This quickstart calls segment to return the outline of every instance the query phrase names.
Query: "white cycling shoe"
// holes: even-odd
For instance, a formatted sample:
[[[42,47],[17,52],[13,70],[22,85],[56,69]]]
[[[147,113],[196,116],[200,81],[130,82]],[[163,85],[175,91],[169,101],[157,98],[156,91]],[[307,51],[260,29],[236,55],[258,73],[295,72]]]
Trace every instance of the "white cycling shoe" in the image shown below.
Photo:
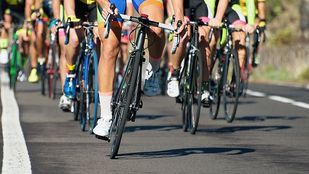
[[[167,85],[167,92],[168,96],[173,97],[178,97],[180,93],[179,90],[179,82],[177,78],[175,77],[171,77]]]
[[[108,138],[109,134],[110,127],[111,127],[112,122],[111,118],[110,120],[105,120],[102,118],[100,118],[97,122],[97,124],[93,130],[93,133],[96,135],[100,137],[104,137]]]

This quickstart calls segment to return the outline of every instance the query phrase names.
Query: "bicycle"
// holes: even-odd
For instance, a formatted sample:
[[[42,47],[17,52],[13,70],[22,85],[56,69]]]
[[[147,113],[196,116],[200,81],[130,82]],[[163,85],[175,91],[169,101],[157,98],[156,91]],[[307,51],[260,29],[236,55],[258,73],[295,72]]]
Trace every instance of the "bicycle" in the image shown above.
[[[57,90],[57,83],[60,78],[59,67],[60,60],[59,55],[59,48],[57,43],[58,39],[57,37],[59,28],[63,28],[63,26],[58,26],[56,32],[51,32],[50,35],[50,40],[48,52],[46,68],[47,78],[48,90],[48,94],[49,98],[55,99]]]
[[[133,49],[130,53],[128,61],[124,75],[119,87],[114,95],[111,103],[112,107],[113,119],[110,131],[109,137],[109,141],[111,141],[111,147],[110,158],[114,159],[118,152],[122,137],[125,127],[126,121],[135,121],[135,117],[137,112],[143,105],[141,98],[142,65],[145,60],[143,56],[145,51],[144,44],[146,37],[146,32],[150,26],[159,27],[170,31],[174,31],[173,26],[149,20],[147,15],[142,14],[140,17],[130,16],[120,14],[119,16],[115,16],[116,18],[120,18],[127,21],[131,21],[136,23],[140,25],[140,28],[136,36],[137,36],[135,40],[132,44],[133,45]],[[110,26],[110,22],[106,22],[104,36],[108,37]],[[109,14],[106,21],[109,21],[110,17]]]
[[[204,62],[203,57],[198,47],[199,38],[198,27],[201,26],[208,26],[208,23],[204,23],[201,19],[197,21],[188,21],[186,25],[191,25],[191,37],[188,43],[186,48],[186,52],[185,56],[183,60],[183,65],[179,76],[180,82],[179,81],[180,96],[175,100],[180,100],[181,102],[183,129],[185,132],[189,129],[191,134],[195,134],[198,126],[201,108],[202,102],[201,103],[202,89]]]
[[[77,59],[75,70],[77,79],[76,88],[77,94],[76,99],[74,99],[74,120],[80,119],[81,130],[86,132],[87,122],[89,127],[89,132],[91,133],[96,124],[97,120],[97,111],[99,99],[98,88],[98,57],[95,49],[93,29],[94,27],[98,27],[96,23],[86,22],[82,22],[81,26],[85,31],[85,38],[81,45],[81,51]],[[68,44],[69,38],[68,32],[73,24],[70,18],[68,18],[65,27],[66,37],[65,44]]]
[[[234,48],[232,38],[232,32],[241,31],[230,25],[225,21],[223,25],[222,29],[226,30],[227,38],[226,44],[224,46],[217,50],[213,60],[213,64],[210,73],[210,77],[211,85],[209,85],[209,90],[214,100],[210,104],[210,111],[209,109],[211,119],[215,119],[217,118],[221,101],[221,97],[223,97],[224,115],[226,121],[230,123],[234,120],[236,114],[240,93],[241,93],[240,88],[240,70],[239,65],[238,54],[236,48]]]
[[[40,55],[44,57],[36,57],[37,59],[37,66],[35,67],[37,71],[37,75],[39,76],[39,80],[41,81],[41,93],[44,97],[45,96],[46,86],[45,81],[47,80],[46,65],[49,47],[47,43],[45,40],[46,38],[44,34],[46,34],[46,24],[48,20],[47,18],[43,18],[40,14],[36,19],[31,19],[33,20],[29,21],[31,24],[31,28],[34,34],[35,33],[37,36],[39,26],[42,25],[43,28],[41,29],[43,30],[42,37],[42,46],[41,50],[37,50],[38,52],[42,52],[42,55]],[[36,42],[40,42],[40,40],[36,40]],[[32,68],[34,68],[33,66]]]
[[[262,33],[262,28],[258,27],[257,27],[254,32],[253,35],[253,39],[248,33],[246,36],[246,57],[244,66],[244,70],[245,71],[241,72],[243,77],[241,81],[243,88],[243,96],[246,97],[248,86],[249,88],[249,79],[252,72],[252,67],[256,67],[258,64],[256,63],[257,55],[259,50],[259,46],[263,39],[264,39]],[[253,42],[252,44],[251,46],[251,42]],[[251,50],[252,47],[252,52]]]

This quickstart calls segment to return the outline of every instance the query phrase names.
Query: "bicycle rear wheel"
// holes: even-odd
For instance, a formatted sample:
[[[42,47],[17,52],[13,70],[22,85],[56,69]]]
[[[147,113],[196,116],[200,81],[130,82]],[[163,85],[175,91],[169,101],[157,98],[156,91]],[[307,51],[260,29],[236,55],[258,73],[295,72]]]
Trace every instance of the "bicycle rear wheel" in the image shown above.
[[[210,80],[209,91],[212,97],[213,97],[213,101],[210,104],[209,110],[209,114],[210,118],[214,120],[218,118],[217,117],[219,112],[221,97],[221,92],[220,92],[222,88],[221,81],[222,83],[222,76],[223,70],[222,68],[221,57],[219,53],[220,52],[217,52],[215,58],[214,56],[214,61],[212,67],[210,71]]]
[[[196,131],[198,126],[200,116],[201,106],[202,85],[203,77],[203,61],[202,56],[199,50],[196,50],[194,54],[193,55],[193,65],[191,69],[192,74],[191,75],[191,88],[189,98],[189,102],[191,107],[190,111],[191,111],[189,119],[189,125],[190,133],[194,135]]]
[[[57,62],[57,58],[59,60],[58,50],[56,46],[57,45],[52,45],[49,49],[51,50],[48,50],[52,53],[48,54],[49,55],[48,60],[47,72],[48,86],[48,94],[49,98],[55,99],[57,86],[57,82],[59,78],[59,67]]]
[[[234,120],[236,113],[238,104],[240,89],[239,91],[240,81],[239,64],[237,51],[234,48],[231,53],[226,55],[225,65],[224,72],[224,79],[223,96],[224,108],[225,114],[224,114],[226,121],[230,123]]]
[[[131,116],[130,108],[131,102],[132,104],[133,95],[136,90],[137,80],[138,77],[139,63],[137,60],[140,60],[141,53],[137,52],[135,56],[131,57],[130,58],[127,65],[127,68],[121,83],[120,86],[117,91],[113,101],[113,120],[112,125],[110,131],[111,147],[110,158],[113,160],[118,153],[119,149],[126,122],[129,116]]]

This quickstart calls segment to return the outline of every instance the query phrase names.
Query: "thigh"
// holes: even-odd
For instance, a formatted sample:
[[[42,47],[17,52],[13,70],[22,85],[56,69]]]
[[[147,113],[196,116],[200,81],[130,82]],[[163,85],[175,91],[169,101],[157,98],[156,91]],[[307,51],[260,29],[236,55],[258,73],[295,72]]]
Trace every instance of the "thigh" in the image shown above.
[[[146,14],[148,15],[150,20],[153,20],[159,22],[164,22],[164,8],[162,0],[132,0],[133,4],[140,14]]]

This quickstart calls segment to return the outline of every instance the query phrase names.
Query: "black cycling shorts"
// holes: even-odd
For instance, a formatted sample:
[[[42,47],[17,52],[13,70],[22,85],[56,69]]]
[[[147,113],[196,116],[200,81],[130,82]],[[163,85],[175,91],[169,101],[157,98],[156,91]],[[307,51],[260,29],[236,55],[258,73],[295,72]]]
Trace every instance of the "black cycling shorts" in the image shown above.
[[[185,16],[190,17],[188,18],[192,21],[197,21],[199,18],[204,17],[213,18],[213,13],[212,15],[208,8],[206,2],[205,4],[204,0],[185,0],[184,3],[184,8]]]
[[[94,3],[90,5],[84,3],[79,0],[75,0],[75,9],[76,17],[82,20],[83,21],[95,22],[97,19],[97,14],[96,3]]]

